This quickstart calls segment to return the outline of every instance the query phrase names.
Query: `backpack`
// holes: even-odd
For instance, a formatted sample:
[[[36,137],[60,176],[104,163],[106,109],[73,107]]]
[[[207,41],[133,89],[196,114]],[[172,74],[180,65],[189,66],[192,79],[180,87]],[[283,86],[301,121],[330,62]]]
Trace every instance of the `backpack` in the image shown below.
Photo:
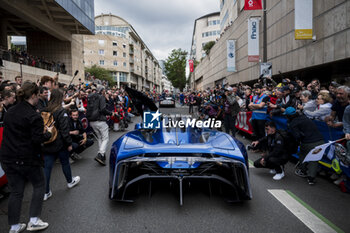
[[[52,127],[51,136],[49,140],[44,142],[43,144],[48,144],[56,140],[57,136],[58,136],[58,132],[56,127],[55,124],[54,115],[49,112],[42,112],[41,115],[42,118],[44,123],[44,127],[48,127],[48,128]]]
[[[87,99],[87,107],[86,116],[89,121],[94,121],[98,120],[99,116],[100,116],[99,109],[99,96],[96,94],[91,94],[93,95],[89,95]]]
[[[298,143],[294,137],[290,132],[286,130],[281,129],[277,131],[282,137],[284,141],[285,148],[286,150],[290,155],[293,154],[297,153],[299,144]]]

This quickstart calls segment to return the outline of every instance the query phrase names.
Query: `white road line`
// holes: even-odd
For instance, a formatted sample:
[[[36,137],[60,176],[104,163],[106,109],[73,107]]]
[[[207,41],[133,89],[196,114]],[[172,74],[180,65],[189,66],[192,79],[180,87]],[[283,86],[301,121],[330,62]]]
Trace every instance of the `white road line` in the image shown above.
[[[336,231],[323,221],[315,215],[309,210],[291,196],[284,190],[280,190],[277,189],[273,190],[267,190],[280,202],[292,213],[301,221],[311,230],[314,232],[321,233],[327,233],[336,232]]]

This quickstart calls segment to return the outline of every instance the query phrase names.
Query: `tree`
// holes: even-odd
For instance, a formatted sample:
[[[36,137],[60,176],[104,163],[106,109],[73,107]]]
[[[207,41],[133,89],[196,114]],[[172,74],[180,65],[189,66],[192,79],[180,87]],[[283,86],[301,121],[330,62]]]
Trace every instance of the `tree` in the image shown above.
[[[203,50],[207,53],[205,54],[209,55],[211,48],[215,45],[215,41],[210,41],[208,42],[204,45]]]
[[[165,71],[166,75],[171,82],[174,87],[180,89],[180,91],[184,91],[183,90],[186,85],[186,61],[187,63],[186,57],[188,53],[184,50],[181,50],[181,48],[177,49],[173,49],[171,53],[168,57],[165,62]]]
[[[85,72],[87,72],[91,75],[98,79],[107,81],[110,83],[108,84],[113,84],[114,82],[111,72],[111,71],[108,70],[103,68],[96,65],[93,65],[93,66],[89,68],[85,68]]]

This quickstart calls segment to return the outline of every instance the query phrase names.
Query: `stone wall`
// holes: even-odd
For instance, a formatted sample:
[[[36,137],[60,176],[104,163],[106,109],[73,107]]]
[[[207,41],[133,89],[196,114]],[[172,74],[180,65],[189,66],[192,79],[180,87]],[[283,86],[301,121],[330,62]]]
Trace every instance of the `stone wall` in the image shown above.
[[[24,81],[29,80],[35,82],[43,76],[46,75],[52,77],[56,76],[56,72],[49,71],[42,69],[29,66],[25,65],[22,65],[23,82]],[[0,67],[0,70],[3,74],[4,80],[9,80],[14,81],[16,76],[20,76],[21,75],[20,68],[20,64],[12,62],[7,61],[3,61],[4,65],[4,67]],[[59,82],[69,84],[73,76],[61,74],[59,76]],[[74,83],[78,83],[78,78],[76,77],[74,81]]]

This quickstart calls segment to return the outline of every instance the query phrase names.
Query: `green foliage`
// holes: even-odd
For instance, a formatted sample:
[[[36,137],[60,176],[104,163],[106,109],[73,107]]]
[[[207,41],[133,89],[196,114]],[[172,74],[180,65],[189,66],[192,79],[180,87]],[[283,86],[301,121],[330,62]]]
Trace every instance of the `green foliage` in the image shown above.
[[[209,55],[211,48],[215,45],[215,41],[210,41],[208,42],[204,45],[203,50],[207,53],[205,54]]]
[[[165,73],[167,77],[171,82],[174,87],[180,89],[182,92],[186,84],[186,64],[187,60],[186,57],[188,53],[184,50],[181,50],[181,48],[177,49],[173,49],[171,53],[168,57],[165,62]]]
[[[87,72],[91,74],[91,75],[96,77],[97,79],[104,80],[109,82],[109,84],[113,84],[114,82],[111,71],[108,70],[103,68],[96,65],[93,65],[93,66],[89,68],[85,68],[85,72]]]

